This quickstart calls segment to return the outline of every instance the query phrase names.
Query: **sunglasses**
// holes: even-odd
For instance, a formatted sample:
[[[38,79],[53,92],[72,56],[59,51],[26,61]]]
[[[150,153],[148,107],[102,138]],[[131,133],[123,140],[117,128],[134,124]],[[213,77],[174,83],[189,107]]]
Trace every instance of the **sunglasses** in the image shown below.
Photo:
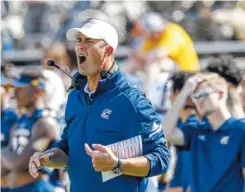
[[[205,97],[209,96],[210,94],[218,92],[219,91],[212,89],[210,89],[206,91],[199,94],[192,94],[191,96],[192,100],[198,100]]]

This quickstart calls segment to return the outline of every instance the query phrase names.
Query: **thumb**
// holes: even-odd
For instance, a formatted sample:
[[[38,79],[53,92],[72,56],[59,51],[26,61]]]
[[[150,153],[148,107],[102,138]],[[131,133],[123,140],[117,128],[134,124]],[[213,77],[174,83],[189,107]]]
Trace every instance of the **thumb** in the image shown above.
[[[43,157],[39,159],[40,163],[40,166],[44,166],[48,164],[49,162],[49,157]]]
[[[85,144],[85,150],[88,156],[89,155],[91,157],[92,157],[92,153],[93,151],[86,142]]]
[[[49,152],[51,153],[42,153],[44,154],[39,157],[39,162],[37,160],[36,162],[39,167],[40,165],[41,163],[41,166],[44,166],[48,164],[50,160],[50,157],[54,156],[54,152]],[[40,162],[40,164],[38,163]]]
[[[104,153],[107,153],[107,148],[104,146],[100,144],[93,144],[92,146],[94,149]]]

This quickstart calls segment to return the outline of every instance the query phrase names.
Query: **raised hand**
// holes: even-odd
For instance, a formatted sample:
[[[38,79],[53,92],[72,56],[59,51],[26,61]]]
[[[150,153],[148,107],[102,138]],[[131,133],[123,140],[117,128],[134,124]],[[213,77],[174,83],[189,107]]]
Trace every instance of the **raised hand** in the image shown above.
[[[201,83],[203,81],[202,74],[199,74],[195,75],[189,78],[184,85],[183,89],[181,90],[184,92],[188,95],[192,94],[196,89],[199,83]]]

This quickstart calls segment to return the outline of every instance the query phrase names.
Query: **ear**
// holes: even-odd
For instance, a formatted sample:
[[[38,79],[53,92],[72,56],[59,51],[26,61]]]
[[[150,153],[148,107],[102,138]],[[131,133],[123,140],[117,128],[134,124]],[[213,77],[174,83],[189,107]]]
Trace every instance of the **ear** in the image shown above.
[[[180,93],[180,90],[176,90],[174,93],[175,95],[176,93],[176,95]]]
[[[113,52],[113,47],[109,46],[106,48],[106,52],[105,53],[107,57],[111,56]]]
[[[225,92],[221,91],[219,93],[219,99],[222,99],[224,97],[224,93]]]

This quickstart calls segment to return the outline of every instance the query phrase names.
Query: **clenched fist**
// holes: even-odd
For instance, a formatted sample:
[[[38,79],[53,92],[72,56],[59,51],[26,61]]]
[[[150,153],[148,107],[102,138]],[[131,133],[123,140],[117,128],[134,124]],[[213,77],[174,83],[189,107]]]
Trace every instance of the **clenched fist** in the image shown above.
[[[118,159],[112,151],[107,147],[100,144],[94,144],[91,146],[95,149],[94,150],[89,147],[88,144],[85,144],[85,148],[86,152],[92,159],[93,169],[94,167],[95,171],[110,171],[117,166],[118,160]]]

